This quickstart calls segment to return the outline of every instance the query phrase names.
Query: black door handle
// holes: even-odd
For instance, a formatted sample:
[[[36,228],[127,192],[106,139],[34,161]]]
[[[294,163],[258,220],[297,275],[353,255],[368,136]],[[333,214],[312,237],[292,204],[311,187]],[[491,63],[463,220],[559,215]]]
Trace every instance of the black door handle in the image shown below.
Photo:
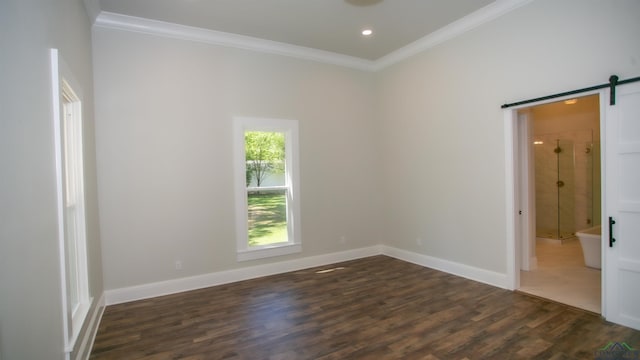
[[[613,226],[616,222],[615,221],[612,217],[609,217],[609,246],[612,247],[613,247],[613,243],[616,241],[614,237],[613,236]]]

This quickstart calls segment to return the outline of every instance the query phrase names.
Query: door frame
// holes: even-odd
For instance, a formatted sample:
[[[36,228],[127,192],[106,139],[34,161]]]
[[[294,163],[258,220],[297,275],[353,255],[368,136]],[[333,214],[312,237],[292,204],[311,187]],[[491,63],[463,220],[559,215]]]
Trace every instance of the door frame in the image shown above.
[[[573,95],[511,107],[503,110],[505,145],[506,230],[507,268],[507,285],[510,290],[517,290],[520,286],[520,270],[535,268],[535,210],[535,199],[531,199],[529,187],[532,186],[530,157],[524,143],[528,140],[529,128],[528,119],[523,121],[518,116],[518,110],[544,104],[597,94],[599,95],[600,110],[601,175],[601,223],[606,225],[605,168],[606,148],[605,144],[606,130],[606,108],[607,96],[606,89],[594,91],[586,92],[579,95]],[[606,288],[606,261],[605,252],[602,250],[601,285],[602,290]],[[606,319],[606,298],[601,290],[601,313]]]

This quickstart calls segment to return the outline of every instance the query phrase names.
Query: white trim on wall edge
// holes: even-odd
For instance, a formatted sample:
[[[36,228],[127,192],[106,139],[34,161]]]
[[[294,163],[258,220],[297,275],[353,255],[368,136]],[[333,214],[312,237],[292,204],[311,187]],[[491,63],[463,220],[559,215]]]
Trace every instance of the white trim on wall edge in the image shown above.
[[[380,246],[369,247],[315,256],[267,264],[222,271],[218,272],[152,283],[105,291],[106,305],[111,305],[193,290],[266,276],[288,272],[345,261],[357,259],[382,254]]]
[[[199,42],[297,58],[373,72],[381,70],[419,53],[430,49],[448,40],[452,39],[533,1],[534,0],[496,0],[496,1],[472,13],[374,61],[317,49],[241,35],[188,26],[156,20],[101,11],[95,19],[94,25],[98,27],[129,31],[183,40]]]
[[[76,356],[76,360],[81,359],[85,360],[89,359],[102,316],[104,312],[106,304],[105,303],[105,294],[104,291],[93,310],[88,324],[84,334],[83,339],[79,348]]]
[[[246,280],[309,268],[378,255],[384,255],[483,283],[502,288],[508,288],[507,275],[413,252],[383,245],[368,247],[286,261],[222,271],[213,273],[140,285],[106,291],[102,300],[107,305],[112,305],[177,293]]]
[[[501,288],[509,289],[506,274],[496,272],[471,266],[464,264],[438,258],[392,247],[382,245],[382,254],[401,260],[444,272],[476,281]]]

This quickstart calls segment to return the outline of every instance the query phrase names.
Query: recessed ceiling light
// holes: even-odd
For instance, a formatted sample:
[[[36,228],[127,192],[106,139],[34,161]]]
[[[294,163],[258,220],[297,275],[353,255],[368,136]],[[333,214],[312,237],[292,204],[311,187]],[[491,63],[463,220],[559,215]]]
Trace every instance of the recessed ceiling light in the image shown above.
[[[363,29],[365,30],[361,30],[363,31],[361,32],[363,36],[369,36],[373,34],[373,31],[370,29]]]

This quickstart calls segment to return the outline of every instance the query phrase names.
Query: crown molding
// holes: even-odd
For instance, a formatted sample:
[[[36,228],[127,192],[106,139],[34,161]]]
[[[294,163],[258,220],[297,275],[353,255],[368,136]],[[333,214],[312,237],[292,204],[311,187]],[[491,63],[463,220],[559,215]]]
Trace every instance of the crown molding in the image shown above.
[[[529,3],[535,0],[498,0],[432,33],[377,60],[373,61],[332,52],[252,37],[143,18],[102,11],[98,14],[93,26],[105,28],[129,31],[171,38],[204,43],[296,58],[331,64],[364,71],[374,72],[379,71],[458,36]],[[92,0],[84,0],[90,3]]]
[[[164,37],[204,43],[285,56],[331,64],[366,71],[373,71],[373,61],[326,51],[241,35],[211,30],[155,20],[119,14],[103,11],[97,16],[94,26],[104,28],[122,30]]]
[[[100,12],[100,7],[99,0],[83,0],[84,6],[85,6],[85,10],[89,18],[91,24],[93,24],[95,21]]]
[[[390,53],[375,61],[373,65],[373,71],[378,71],[420,53],[432,48],[448,40],[452,39],[501,16],[533,1],[534,0],[496,0],[496,1],[454,22],[449,24],[430,34],[412,43]]]

